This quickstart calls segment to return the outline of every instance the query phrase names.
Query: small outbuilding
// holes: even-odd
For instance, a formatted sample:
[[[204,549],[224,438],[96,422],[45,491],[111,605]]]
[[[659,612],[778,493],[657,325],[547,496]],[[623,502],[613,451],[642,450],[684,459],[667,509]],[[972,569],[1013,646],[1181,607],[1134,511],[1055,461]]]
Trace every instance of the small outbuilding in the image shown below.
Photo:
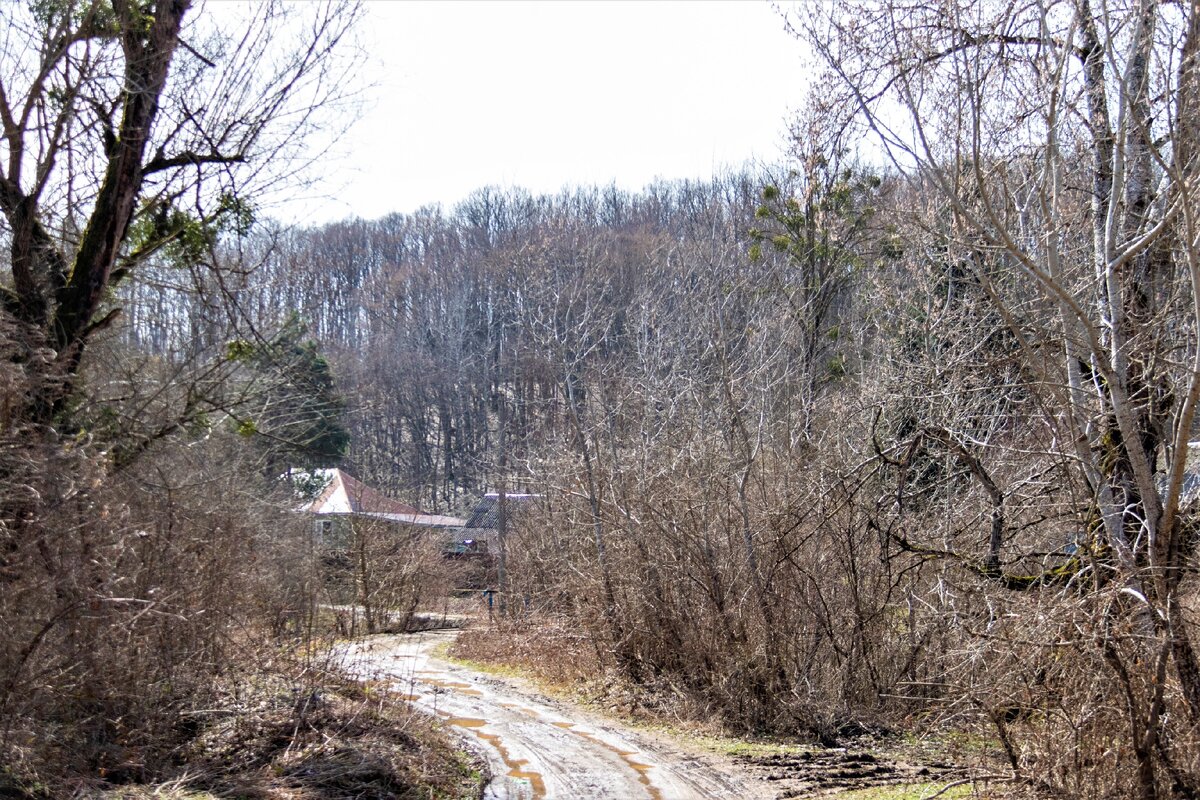
[[[499,533],[499,493],[491,492],[484,495],[473,509],[469,517],[460,530],[455,533],[455,540],[451,545],[451,552],[458,555],[485,555],[496,552]],[[505,493],[506,509],[509,524],[521,517],[542,495],[521,493]]]

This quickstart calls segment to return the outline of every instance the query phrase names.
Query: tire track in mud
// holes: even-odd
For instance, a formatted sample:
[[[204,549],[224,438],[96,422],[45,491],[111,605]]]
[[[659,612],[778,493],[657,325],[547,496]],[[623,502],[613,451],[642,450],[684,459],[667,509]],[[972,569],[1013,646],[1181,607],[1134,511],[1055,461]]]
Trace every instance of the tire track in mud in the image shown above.
[[[563,800],[587,797],[622,800],[750,800],[771,794],[731,768],[719,768],[708,759],[680,752],[669,744],[591,718],[582,711],[531,695],[511,683],[440,661],[430,654],[435,647],[454,638],[454,632],[439,631],[405,635],[381,635],[357,641],[340,648],[341,663],[357,678],[385,684],[425,712],[433,714],[475,741],[488,760],[494,778],[485,793],[485,800]]]

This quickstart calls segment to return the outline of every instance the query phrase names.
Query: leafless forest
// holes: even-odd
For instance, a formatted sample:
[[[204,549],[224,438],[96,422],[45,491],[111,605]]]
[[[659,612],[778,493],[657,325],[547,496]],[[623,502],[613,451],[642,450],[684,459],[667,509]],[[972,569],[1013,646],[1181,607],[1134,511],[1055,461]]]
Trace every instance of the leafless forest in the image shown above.
[[[292,178],[307,136],[340,108],[339,78],[354,62],[338,45],[355,15],[342,6],[258,6],[240,31],[211,25],[184,1],[9,4],[0,41],[0,207],[5,245],[0,350],[0,794],[48,797],[63,774],[152,781],[204,741],[212,710],[271,677],[294,688],[313,650],[295,644],[316,629],[321,586],[278,475],[291,466],[342,466],[430,513],[463,513],[486,490],[542,495],[504,534],[496,555],[503,622],[519,636],[570,630],[576,654],[684,717],[720,720],[732,733],[789,735],[830,745],[865,732],[972,731],[997,745],[1002,782],[1037,797],[1200,797],[1200,667],[1196,571],[1200,462],[1189,458],[1200,391],[1200,13],[1186,2],[833,2],[780,18],[813,53],[812,93],[792,124],[792,149],[781,165],[628,191],[581,186],[550,197],[483,187],[461,204],[307,229],[286,228],[255,212],[255,193]],[[392,552],[373,572],[412,607],[420,574],[432,574],[425,598],[445,588],[436,557],[419,571]]]

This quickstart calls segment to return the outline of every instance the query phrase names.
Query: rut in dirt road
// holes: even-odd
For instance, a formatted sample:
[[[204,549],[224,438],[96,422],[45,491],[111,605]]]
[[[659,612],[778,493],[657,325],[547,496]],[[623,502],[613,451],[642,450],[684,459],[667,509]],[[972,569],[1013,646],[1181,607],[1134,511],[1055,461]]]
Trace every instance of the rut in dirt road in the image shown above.
[[[343,664],[359,679],[383,682],[409,699],[419,709],[438,716],[478,742],[494,777],[484,795],[487,800],[542,800],[588,798],[622,800],[749,800],[770,795],[730,767],[719,767],[706,758],[682,752],[672,744],[589,718],[586,713],[528,693],[511,683],[443,662],[429,654],[438,644],[452,640],[454,632],[428,632],[416,634],[375,636],[342,647]]]

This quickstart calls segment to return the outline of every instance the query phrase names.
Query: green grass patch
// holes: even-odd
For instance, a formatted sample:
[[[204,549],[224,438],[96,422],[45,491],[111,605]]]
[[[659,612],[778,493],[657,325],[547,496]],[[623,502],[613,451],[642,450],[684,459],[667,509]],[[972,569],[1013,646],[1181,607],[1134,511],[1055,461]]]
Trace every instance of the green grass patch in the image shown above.
[[[957,761],[964,759],[988,759],[1002,753],[1002,747],[998,739],[978,731],[943,731],[921,735],[907,734],[900,739],[900,750],[930,758]]]
[[[796,755],[814,750],[813,745],[801,742],[794,742],[747,739],[716,734],[696,733],[674,729],[672,733],[685,739],[708,751],[736,758],[759,758],[782,755]]]
[[[433,657],[451,664],[498,677],[515,678],[531,681],[540,688],[552,693],[555,687],[548,684],[531,671],[505,663],[475,660],[458,657],[450,654],[451,642],[443,642],[434,647],[430,652]]]
[[[927,800],[937,794],[938,800],[971,797],[974,792],[970,784],[961,784],[945,790],[949,783],[922,783],[868,788],[847,791],[837,795],[838,800]]]

